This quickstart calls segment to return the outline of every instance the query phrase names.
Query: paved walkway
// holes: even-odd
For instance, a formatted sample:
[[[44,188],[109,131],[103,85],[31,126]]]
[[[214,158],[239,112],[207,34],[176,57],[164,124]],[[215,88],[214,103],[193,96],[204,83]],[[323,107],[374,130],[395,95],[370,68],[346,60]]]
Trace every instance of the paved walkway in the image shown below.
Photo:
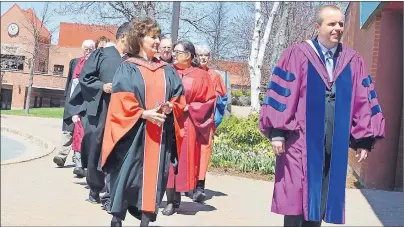
[[[109,226],[111,216],[101,209],[100,205],[91,204],[85,201],[88,195],[85,180],[74,178],[72,172],[73,170],[70,155],[67,162],[68,167],[58,169],[52,162],[53,154],[42,158],[24,163],[1,166],[1,226],[19,225],[44,226],[48,225],[57,226]],[[192,203],[188,198],[182,204],[178,214],[168,217],[159,214],[156,222],[150,225],[157,226],[258,226],[283,226],[283,217],[270,212],[270,205],[273,187],[273,183],[269,182],[228,176],[223,176],[208,174],[207,179],[208,195],[209,199],[204,205]],[[349,190],[347,191],[346,226],[403,226],[403,193],[368,190]],[[23,131],[50,141],[56,144],[58,150],[60,146],[60,138],[61,120],[53,119],[2,115],[1,120],[1,127],[9,127]],[[139,222],[128,214],[123,226],[139,226]],[[328,223],[322,226],[330,226]]]

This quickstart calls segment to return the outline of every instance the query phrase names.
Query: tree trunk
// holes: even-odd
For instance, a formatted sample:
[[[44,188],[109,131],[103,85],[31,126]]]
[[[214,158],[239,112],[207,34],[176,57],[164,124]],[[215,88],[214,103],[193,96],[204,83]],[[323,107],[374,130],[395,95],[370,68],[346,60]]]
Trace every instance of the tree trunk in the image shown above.
[[[273,6],[266,25],[265,32],[261,40],[258,41],[259,46],[258,51],[251,52],[255,54],[255,59],[256,59],[254,63],[253,68],[250,72],[251,79],[251,106],[253,112],[258,112],[260,109],[259,97],[261,89],[261,70],[265,52],[266,47],[269,40],[269,36],[270,36],[275,15],[278,9],[280,3],[274,1]],[[252,70],[253,74],[251,74]]]
[[[30,65],[30,69],[29,78],[28,87],[26,97],[25,114],[29,114],[30,107],[31,95],[32,88],[33,82],[34,71],[35,61],[35,56],[33,56],[29,65]]]
[[[280,28],[277,32],[275,38],[275,42],[276,42],[273,49],[272,48],[271,66],[275,67],[276,64],[281,54],[285,48],[287,43],[287,39],[286,34],[288,29],[287,25],[290,7],[289,2],[284,2],[283,5],[281,12],[280,24],[279,28]]]
[[[255,25],[253,35],[251,53],[249,63],[249,69],[251,88],[251,105],[254,109],[254,106],[252,102],[253,100],[253,95],[256,89],[257,85],[256,65],[259,47],[260,37],[260,35],[262,28],[263,21],[260,2],[256,2],[255,5]]]

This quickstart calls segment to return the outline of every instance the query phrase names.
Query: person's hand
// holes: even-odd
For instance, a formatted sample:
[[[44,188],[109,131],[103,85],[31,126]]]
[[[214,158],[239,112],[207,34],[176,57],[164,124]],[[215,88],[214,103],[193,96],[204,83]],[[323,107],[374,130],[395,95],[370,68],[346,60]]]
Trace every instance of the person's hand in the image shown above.
[[[188,105],[186,105],[185,109],[184,107],[184,112],[187,112],[188,110]]]
[[[285,153],[285,141],[283,140],[281,141],[272,141],[271,143],[273,152],[278,156],[282,154],[284,151]]]
[[[160,111],[160,106],[157,107],[153,109],[148,110],[144,110],[142,114],[142,118],[160,126],[165,122],[166,116],[166,115],[162,113],[158,113],[159,109]]]
[[[164,114],[169,114],[171,113],[173,108],[173,104],[167,101],[167,102],[161,105],[161,109]]]
[[[78,123],[76,122],[80,121],[80,116],[78,115],[74,115],[72,118],[73,123]]]
[[[359,157],[358,163],[367,158],[369,151],[367,149],[359,148],[358,148],[356,152],[356,153],[355,157],[357,158]]]
[[[112,91],[112,83],[107,83],[103,85],[103,91],[106,93],[111,93]]]

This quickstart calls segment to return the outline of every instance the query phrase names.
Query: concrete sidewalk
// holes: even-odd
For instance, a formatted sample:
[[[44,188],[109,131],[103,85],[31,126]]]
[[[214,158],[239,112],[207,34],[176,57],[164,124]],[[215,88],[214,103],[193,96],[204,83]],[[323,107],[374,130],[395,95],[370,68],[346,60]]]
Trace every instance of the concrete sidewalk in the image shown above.
[[[111,216],[101,209],[100,205],[91,204],[85,201],[88,196],[85,179],[78,179],[73,177],[73,166],[69,155],[66,168],[57,168],[52,161],[54,154],[35,160],[23,163],[1,166],[1,226],[15,225],[44,226],[48,225],[57,226],[109,226]],[[207,174],[207,193],[210,198],[205,204],[197,204],[186,198],[182,204],[177,214],[169,217],[159,214],[156,222],[150,225],[156,226],[283,226],[283,217],[270,212],[273,183],[269,182],[236,177]],[[346,226],[403,226],[403,193],[371,190],[364,190],[348,189],[346,193]],[[20,130],[53,142],[57,147],[56,151],[60,150],[61,120],[42,118],[1,115],[1,126]],[[123,224],[125,226],[139,226],[139,222],[129,214]],[[333,226],[324,222],[323,226]]]

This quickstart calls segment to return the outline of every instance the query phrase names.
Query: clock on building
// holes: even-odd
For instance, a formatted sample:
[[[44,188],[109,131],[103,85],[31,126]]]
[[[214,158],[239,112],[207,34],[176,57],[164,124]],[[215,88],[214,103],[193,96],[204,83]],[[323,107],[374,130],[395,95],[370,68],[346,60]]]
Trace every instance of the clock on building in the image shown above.
[[[18,34],[19,30],[19,26],[15,23],[11,23],[8,27],[8,32],[10,36],[16,36]]]

